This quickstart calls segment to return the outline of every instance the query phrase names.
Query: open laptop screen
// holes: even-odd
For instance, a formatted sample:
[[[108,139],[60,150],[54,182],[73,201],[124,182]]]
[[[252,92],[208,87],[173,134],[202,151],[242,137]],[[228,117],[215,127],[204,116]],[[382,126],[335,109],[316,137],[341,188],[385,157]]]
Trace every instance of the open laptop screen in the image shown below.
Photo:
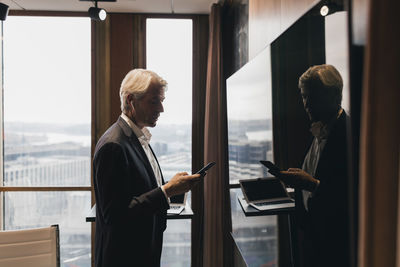
[[[184,204],[185,197],[185,193],[183,194],[177,195],[170,197],[170,200],[171,204]]]
[[[240,182],[243,190],[249,202],[260,200],[272,199],[279,198],[287,198],[288,196],[287,192],[282,184],[278,179],[272,178],[266,179],[261,179],[241,180]]]

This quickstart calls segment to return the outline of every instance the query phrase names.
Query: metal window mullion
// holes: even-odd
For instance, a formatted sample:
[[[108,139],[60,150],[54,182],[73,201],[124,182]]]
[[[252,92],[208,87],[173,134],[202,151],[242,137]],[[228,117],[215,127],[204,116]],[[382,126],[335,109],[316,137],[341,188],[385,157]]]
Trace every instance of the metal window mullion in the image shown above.
[[[1,21],[0,34],[1,39],[0,44],[0,60],[1,58],[0,65],[0,84],[1,88],[0,95],[0,186],[2,186],[4,181],[3,178],[4,174],[3,167],[3,160],[4,156],[3,143],[4,142],[3,137],[3,109],[4,105],[3,104],[4,78],[4,74],[3,67],[4,63],[3,56],[3,21]],[[4,196],[5,194],[0,191],[0,230],[4,230]]]
[[[91,191],[92,188],[90,186],[74,187],[69,187],[65,186],[59,187],[31,187],[33,186],[27,187],[29,186],[25,187],[20,186],[16,187],[9,187],[1,186],[0,188],[0,192],[34,192],[53,191]]]

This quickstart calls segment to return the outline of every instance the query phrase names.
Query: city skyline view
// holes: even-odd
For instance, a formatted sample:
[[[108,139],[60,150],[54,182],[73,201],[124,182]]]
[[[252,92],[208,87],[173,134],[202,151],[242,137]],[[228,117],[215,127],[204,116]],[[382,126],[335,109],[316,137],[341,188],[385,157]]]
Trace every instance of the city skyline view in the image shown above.
[[[5,135],[4,144],[5,149],[4,160],[4,178],[3,185],[8,186],[90,186],[90,170],[91,166],[90,153],[90,124],[69,124],[59,128],[57,124],[44,123],[39,126],[31,123],[13,122],[6,122],[4,128]],[[4,199],[6,216],[4,223],[5,229],[19,229],[39,227],[54,224],[60,224],[60,237],[61,259],[63,267],[77,266],[82,267],[89,267],[91,255],[90,242],[90,224],[85,222],[85,217],[89,212],[91,199],[90,192],[57,192],[11,192],[5,194]],[[156,133],[157,137],[152,139],[152,145],[158,158],[164,176],[168,179],[178,172],[183,171],[191,172],[191,130],[190,125],[178,128],[177,133],[169,126],[160,125]],[[182,220],[178,222],[168,222],[168,229],[164,236],[164,245],[163,260],[164,266],[176,266],[177,260],[183,266],[190,266],[190,251],[191,245],[190,220]],[[48,138],[56,133],[58,138]]]
[[[4,208],[3,229],[16,229],[31,228],[59,224],[60,230],[61,267],[89,267],[91,263],[92,239],[91,224],[84,221],[91,208],[91,153],[92,149],[91,84],[90,47],[90,22],[89,18],[15,17],[4,22],[4,111],[3,186],[18,187],[31,187],[32,191],[4,192],[1,200]],[[192,20],[167,20],[147,20],[149,31],[154,30],[163,32],[148,33],[147,62],[148,68],[156,71],[167,80],[169,84],[164,105],[165,111],[161,115],[156,127],[149,129],[152,134],[151,145],[158,159],[164,177],[167,181],[178,172],[192,172],[192,94],[192,50]],[[272,155],[271,125],[269,120],[249,120],[244,125],[242,121],[230,136],[229,146],[230,182],[235,183],[239,179],[263,175],[265,170],[255,163],[259,159],[269,159]],[[240,248],[245,252],[251,267],[267,263],[275,264],[277,251],[276,230],[276,217],[265,219],[245,218],[237,200],[241,191],[231,189],[233,235],[237,237]],[[162,266],[186,267],[191,265],[191,220],[170,220],[164,235]],[[71,187],[71,191],[34,191],[37,186],[54,188]],[[173,62],[181,68],[168,64],[175,53],[180,53],[185,63]],[[26,64],[16,64],[14,58],[26,57]],[[171,54],[161,57],[158,50],[168,49]],[[83,191],[79,187],[88,188]],[[270,252],[265,254],[265,248]]]

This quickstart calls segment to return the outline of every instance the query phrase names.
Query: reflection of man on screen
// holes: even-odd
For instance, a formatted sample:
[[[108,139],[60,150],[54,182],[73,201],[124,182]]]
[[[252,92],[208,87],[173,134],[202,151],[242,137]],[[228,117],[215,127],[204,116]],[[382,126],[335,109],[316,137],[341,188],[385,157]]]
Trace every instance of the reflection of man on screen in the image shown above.
[[[304,235],[304,239],[300,246],[300,252],[304,257],[304,266],[310,267],[335,266],[348,266],[349,257],[348,236],[348,197],[347,150],[346,127],[346,121],[348,117],[341,106],[343,81],[339,73],[333,65],[320,65],[311,67],[299,78],[299,85],[304,107],[312,123],[311,130],[314,138],[304,159],[302,169],[292,168],[282,172],[282,180],[288,185],[297,189],[296,204],[297,210],[296,217]]]

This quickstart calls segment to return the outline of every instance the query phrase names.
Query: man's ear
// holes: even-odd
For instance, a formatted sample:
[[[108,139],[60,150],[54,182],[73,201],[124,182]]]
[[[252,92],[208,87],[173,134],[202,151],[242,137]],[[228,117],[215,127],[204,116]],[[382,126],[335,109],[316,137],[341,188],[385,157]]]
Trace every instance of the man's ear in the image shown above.
[[[129,100],[129,105],[131,106],[132,114],[133,116],[135,113],[135,102],[133,98]]]
[[[131,107],[131,111],[134,116],[135,112],[135,100],[133,96],[132,95],[128,95],[127,99],[126,100],[127,104]]]
[[[132,108],[134,109],[134,104],[135,106],[134,101],[134,97],[132,95],[128,95],[127,99],[126,100],[127,102],[131,107]]]

